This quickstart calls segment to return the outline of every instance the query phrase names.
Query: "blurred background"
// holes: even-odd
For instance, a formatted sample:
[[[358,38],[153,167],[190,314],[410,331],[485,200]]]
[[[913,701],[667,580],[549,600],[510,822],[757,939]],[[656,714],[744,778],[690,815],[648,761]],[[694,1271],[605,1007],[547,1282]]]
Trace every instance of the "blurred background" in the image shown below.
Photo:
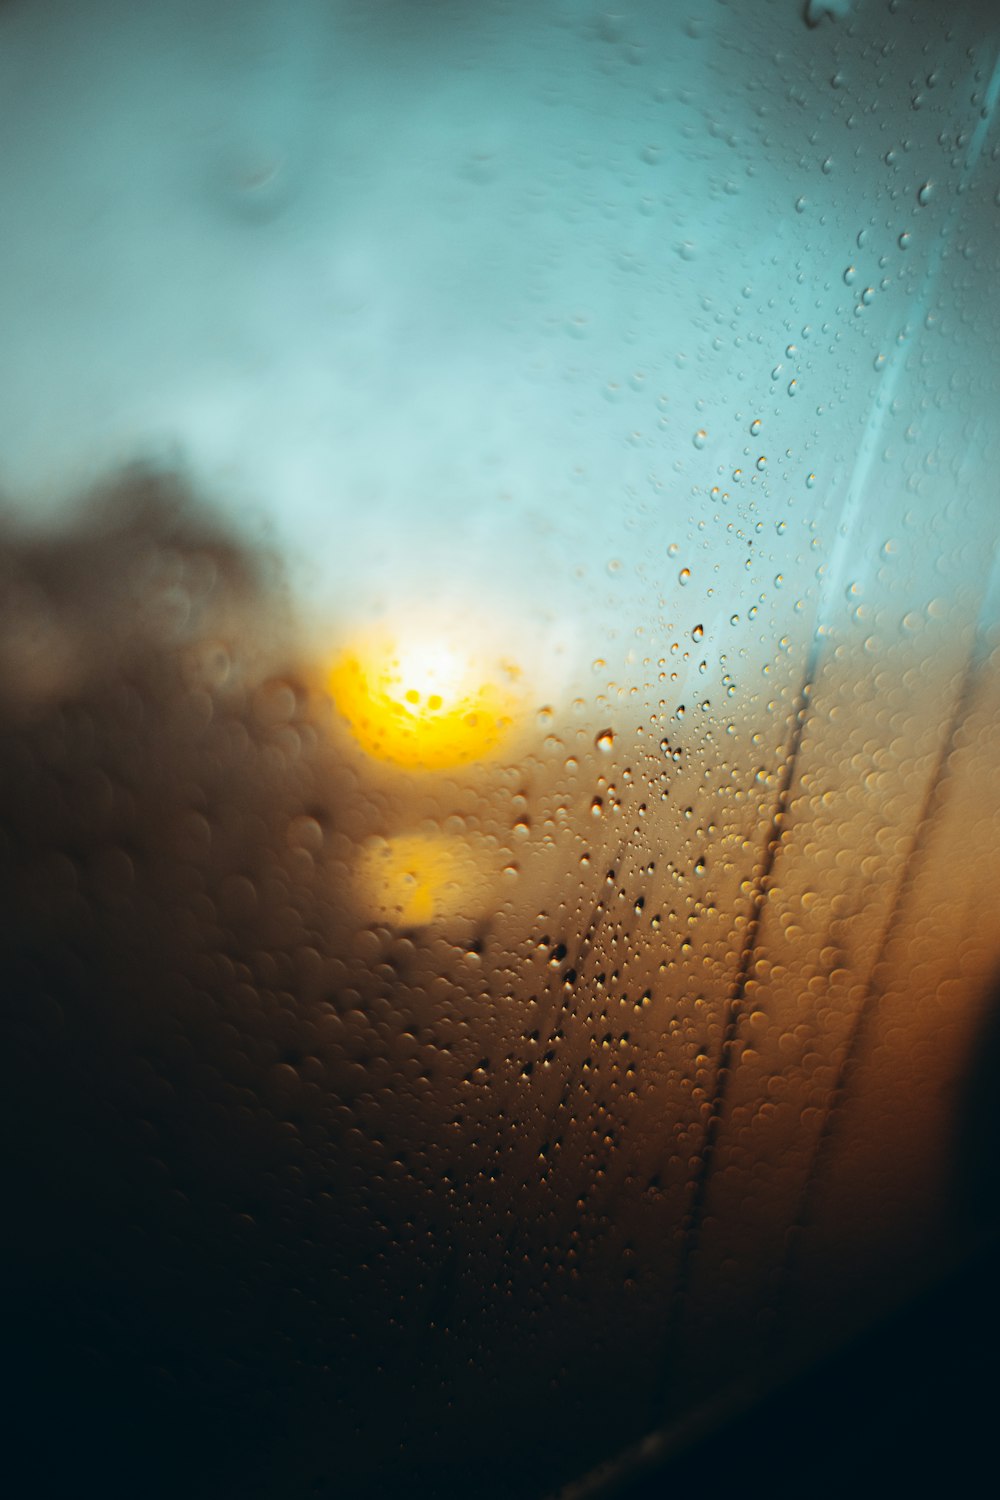
[[[766,1432],[772,1484],[799,1473],[794,1454],[853,1441],[854,1462],[893,1472],[936,1429],[940,1462],[985,1429],[972,1396],[944,1403],[939,1371],[992,1348],[997,1131],[1000,620],[997,381],[1000,364],[1000,16],[986,0],[931,7],[912,0],[552,0],[8,1],[0,5],[0,863],[9,1356],[20,1494],[99,1482],[106,1494],[530,1496],[665,1492],[710,1467],[733,1474]],[[882,1401],[893,1444],[870,1421]]]

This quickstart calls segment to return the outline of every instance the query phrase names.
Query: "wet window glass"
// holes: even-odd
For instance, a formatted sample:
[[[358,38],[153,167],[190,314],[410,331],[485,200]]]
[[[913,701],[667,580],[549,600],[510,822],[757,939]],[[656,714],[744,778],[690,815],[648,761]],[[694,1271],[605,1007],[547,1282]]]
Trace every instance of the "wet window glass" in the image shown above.
[[[11,1336],[32,1489],[99,1471],[108,1495],[541,1497],[571,1482],[601,1494],[603,1466],[735,1394],[763,1390],[925,1284],[996,1225],[993,994],[998,975],[1000,643],[1000,19],[991,3],[900,0],[546,0],[241,1],[10,0],[0,6],[0,859]],[[52,1419],[66,1438],[58,1453],[37,1436]]]

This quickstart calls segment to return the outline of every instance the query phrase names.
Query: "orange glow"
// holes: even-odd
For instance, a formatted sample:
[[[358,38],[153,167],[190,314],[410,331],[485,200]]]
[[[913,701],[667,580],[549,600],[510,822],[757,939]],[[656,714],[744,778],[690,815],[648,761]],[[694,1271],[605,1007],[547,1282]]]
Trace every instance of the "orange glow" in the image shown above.
[[[357,872],[357,889],[367,907],[371,919],[399,928],[415,928],[477,914],[484,901],[485,881],[480,863],[462,840],[437,833],[418,833],[371,841],[363,851]]]
[[[375,640],[344,653],[334,665],[327,681],[333,700],[362,749],[372,757],[408,769],[435,770],[452,768],[489,757],[507,736],[514,724],[516,708],[514,685],[520,671],[510,663],[499,663],[492,679],[472,657],[439,641],[408,640],[403,644]]]

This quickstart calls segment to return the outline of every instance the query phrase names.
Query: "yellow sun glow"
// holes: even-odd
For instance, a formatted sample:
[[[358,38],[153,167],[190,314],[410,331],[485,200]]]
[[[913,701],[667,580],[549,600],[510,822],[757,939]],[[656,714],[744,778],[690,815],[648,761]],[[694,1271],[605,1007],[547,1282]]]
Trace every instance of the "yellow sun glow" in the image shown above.
[[[491,681],[483,666],[459,650],[441,641],[409,639],[405,642],[372,641],[344,653],[334,665],[327,682],[334,702],[361,747],[372,757],[410,769],[446,769],[484,759],[494,752],[513,726],[516,703],[513,685],[519,673],[510,663],[499,663]]]

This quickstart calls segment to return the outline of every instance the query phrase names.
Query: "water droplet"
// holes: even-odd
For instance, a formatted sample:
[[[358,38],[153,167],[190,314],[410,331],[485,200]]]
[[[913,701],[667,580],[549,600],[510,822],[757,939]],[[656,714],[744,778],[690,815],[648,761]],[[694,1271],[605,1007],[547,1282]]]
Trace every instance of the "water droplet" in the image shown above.
[[[911,241],[911,233],[908,231],[902,231],[898,238],[899,248],[905,250],[909,248]]]
[[[752,436],[758,436],[761,430],[762,424],[760,419],[756,419],[751,423],[749,431]]]
[[[691,577],[691,572],[689,568],[685,567],[680,570],[678,577],[680,584],[683,586],[689,582]]]
[[[843,279],[846,285],[852,285],[856,279],[857,273],[857,269],[855,265],[850,265],[845,270],[843,274]]]
[[[704,630],[703,625],[699,624],[694,627],[692,634],[693,641],[701,641],[704,635]]]
[[[766,467],[767,462],[766,455],[760,455],[756,462],[756,467],[759,472],[763,472]]]
[[[928,181],[923,184],[918,190],[917,195],[917,201],[922,206],[926,206],[932,199],[934,192],[934,188],[932,183]]]
[[[694,446],[698,449],[703,449],[707,443],[708,435],[706,429],[700,428],[695,433],[693,439]]]
[[[321,850],[324,842],[324,831],[317,819],[307,815],[301,815],[293,818],[288,828],[287,837],[290,847],[302,849],[314,854]]]
[[[614,734],[612,728],[606,728],[599,732],[595,740],[596,748],[600,751],[606,753],[610,752],[614,744]]]
[[[851,0],[808,0],[802,13],[807,26],[811,28],[817,27],[825,20],[835,21],[846,18],[850,10]]]

